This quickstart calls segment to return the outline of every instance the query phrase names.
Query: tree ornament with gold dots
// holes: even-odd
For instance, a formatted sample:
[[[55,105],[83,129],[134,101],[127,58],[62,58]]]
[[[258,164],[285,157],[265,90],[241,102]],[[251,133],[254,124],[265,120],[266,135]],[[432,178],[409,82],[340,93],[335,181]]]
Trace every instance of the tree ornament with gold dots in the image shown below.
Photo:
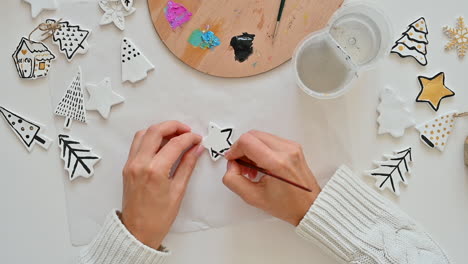
[[[416,127],[416,128],[420,133],[420,139],[428,146],[432,148],[436,148],[442,152],[443,152],[447,144],[448,138],[452,133],[455,126],[456,119],[461,117],[468,116],[468,112],[464,113],[459,113],[456,111],[452,111],[439,116],[426,122]]]
[[[408,26],[408,30],[402,34],[402,37],[396,41],[395,45],[392,48],[391,53],[398,54],[401,58],[411,57],[415,59],[420,65],[425,66],[428,64],[427,57],[427,46],[429,43],[427,38],[428,32],[427,24],[425,19],[426,18],[422,17],[417,20]]]
[[[457,49],[457,53],[460,58],[464,58],[465,55],[468,50],[468,27],[465,25],[463,17],[459,17],[458,22],[456,28],[451,28],[447,27],[447,26],[443,28],[445,34],[449,39],[450,37],[450,41],[445,47],[446,50]]]

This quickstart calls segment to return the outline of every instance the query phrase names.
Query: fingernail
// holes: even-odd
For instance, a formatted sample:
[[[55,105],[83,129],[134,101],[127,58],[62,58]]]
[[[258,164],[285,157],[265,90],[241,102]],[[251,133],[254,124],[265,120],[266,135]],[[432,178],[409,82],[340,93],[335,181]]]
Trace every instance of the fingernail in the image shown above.
[[[203,153],[205,150],[204,146],[200,145],[199,144],[195,153],[197,157],[200,157]]]
[[[229,159],[230,154],[230,150],[229,150],[227,151],[226,151],[224,155],[226,159]]]

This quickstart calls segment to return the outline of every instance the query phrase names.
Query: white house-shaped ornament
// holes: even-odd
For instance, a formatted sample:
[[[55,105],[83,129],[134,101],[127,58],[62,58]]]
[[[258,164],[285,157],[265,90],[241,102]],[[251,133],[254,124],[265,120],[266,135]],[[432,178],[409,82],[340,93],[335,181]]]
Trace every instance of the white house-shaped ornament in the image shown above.
[[[40,42],[32,41],[25,37],[23,37],[20,42],[12,56],[18,73],[20,78],[27,79],[35,79],[45,77],[47,76],[51,66],[51,61],[55,60],[55,56],[44,43]]]

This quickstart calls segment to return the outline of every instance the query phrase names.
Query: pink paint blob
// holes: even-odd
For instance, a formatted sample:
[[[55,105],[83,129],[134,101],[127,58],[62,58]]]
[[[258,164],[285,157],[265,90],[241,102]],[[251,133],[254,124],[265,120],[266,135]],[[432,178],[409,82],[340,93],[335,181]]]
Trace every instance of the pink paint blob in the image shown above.
[[[181,26],[185,23],[189,21],[191,19],[192,13],[189,11],[181,4],[176,3],[172,1],[168,1],[167,6],[164,11],[165,13],[166,18],[173,29],[174,29]]]

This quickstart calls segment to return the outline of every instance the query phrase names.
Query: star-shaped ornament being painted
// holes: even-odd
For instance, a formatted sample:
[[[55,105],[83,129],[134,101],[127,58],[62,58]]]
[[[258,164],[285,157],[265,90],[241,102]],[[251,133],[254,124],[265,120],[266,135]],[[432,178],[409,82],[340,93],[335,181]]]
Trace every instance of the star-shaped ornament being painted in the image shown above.
[[[125,17],[135,12],[137,10],[133,7],[131,7],[127,10],[123,5],[121,0],[100,0],[99,5],[105,13],[100,21],[100,25],[104,25],[108,24],[113,23],[121,30],[125,30]]]
[[[35,18],[44,10],[56,10],[57,8],[57,4],[56,0],[23,0],[31,5],[31,14],[33,18]]]
[[[415,102],[426,102],[436,111],[438,111],[442,99],[456,95],[454,92],[445,86],[445,74],[446,73],[442,72],[431,78],[420,76],[418,78],[421,86],[421,90]]]
[[[233,128],[226,128],[222,129],[214,123],[210,122],[208,131],[208,135],[203,140],[203,146],[208,150],[211,157],[213,161],[217,161],[220,158],[230,149],[232,144],[231,141],[231,137],[233,132]]]
[[[95,110],[99,112],[103,118],[107,119],[109,117],[111,106],[122,103],[125,99],[121,96],[114,92],[111,87],[111,83],[110,78],[106,78],[97,84],[87,84],[86,87],[89,94],[90,98],[86,105],[86,110]]]

